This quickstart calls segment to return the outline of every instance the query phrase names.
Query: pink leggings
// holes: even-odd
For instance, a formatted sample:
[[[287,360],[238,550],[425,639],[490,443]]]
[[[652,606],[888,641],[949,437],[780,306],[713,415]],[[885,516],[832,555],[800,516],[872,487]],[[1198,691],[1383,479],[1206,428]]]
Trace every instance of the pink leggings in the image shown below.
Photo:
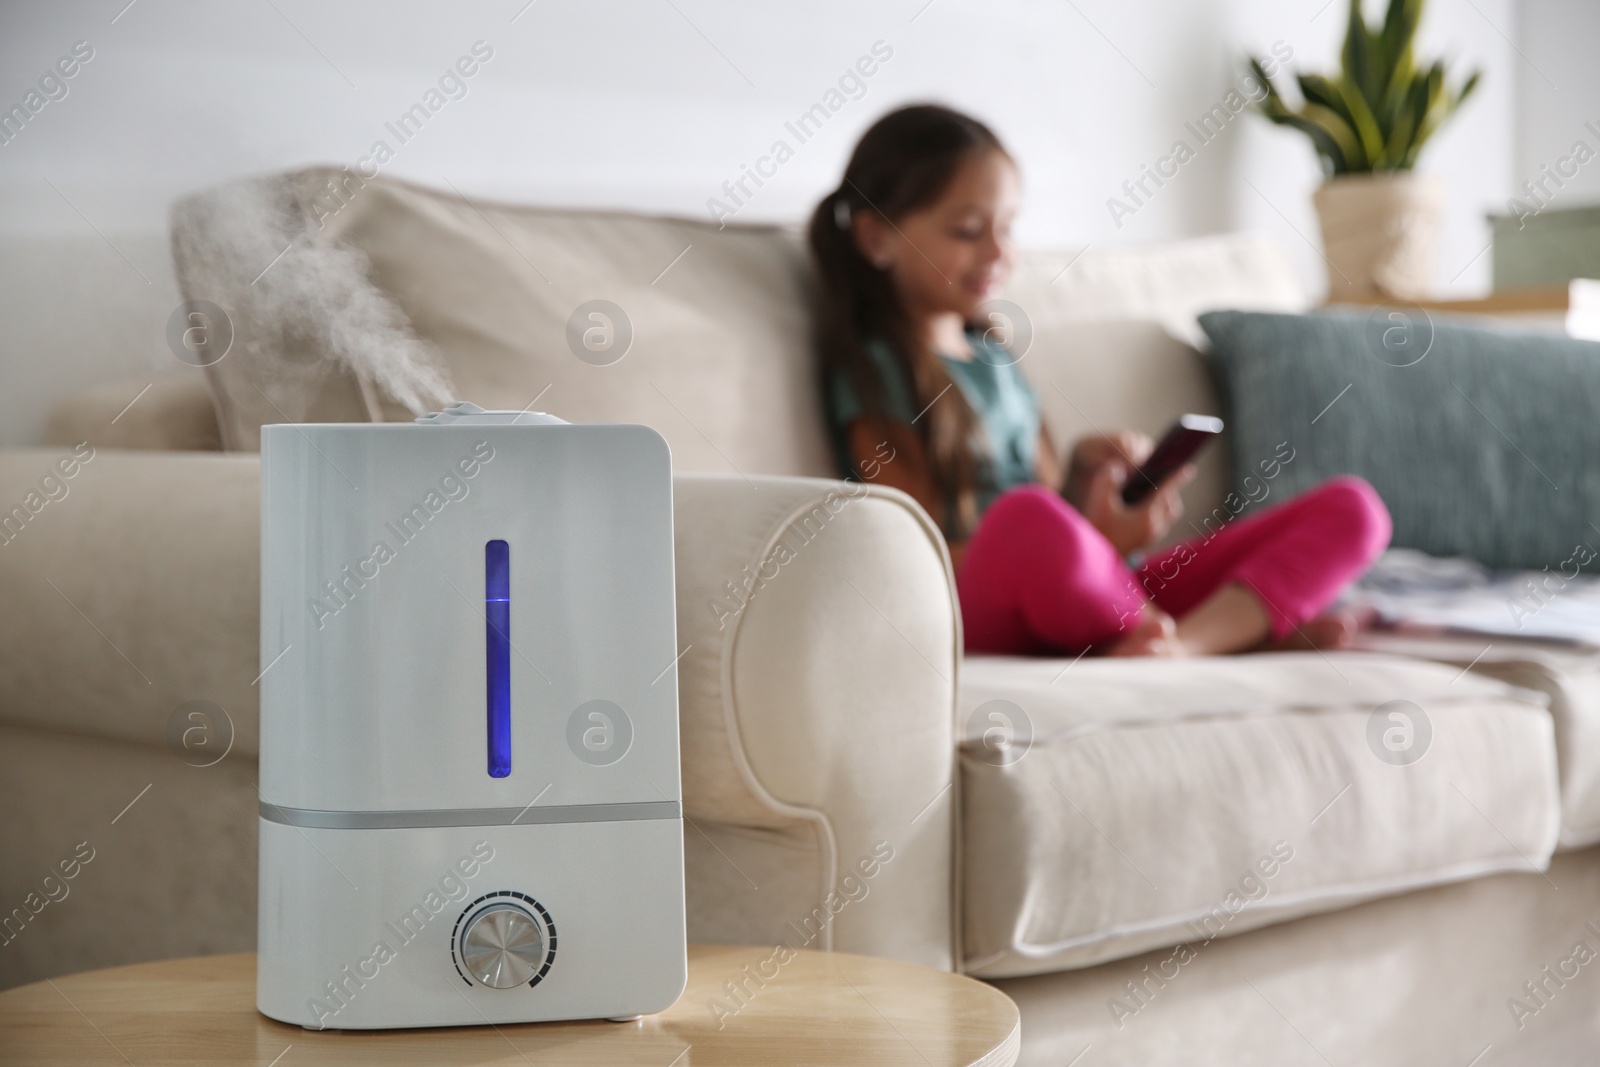
[[[1001,495],[988,507],[967,547],[957,583],[967,652],[1016,654],[1073,654],[1114,638],[1136,622],[1147,599],[1174,617],[1181,617],[1224,586],[1237,582],[1254,591],[1270,615],[1273,637],[1280,638],[1325,609],[1386,548],[1392,528],[1388,511],[1370,485],[1362,479],[1341,475],[1284,503],[1233,521],[1148,556],[1136,573],[1127,567],[1111,544],[1074,508],[1046,485],[1017,486]]]

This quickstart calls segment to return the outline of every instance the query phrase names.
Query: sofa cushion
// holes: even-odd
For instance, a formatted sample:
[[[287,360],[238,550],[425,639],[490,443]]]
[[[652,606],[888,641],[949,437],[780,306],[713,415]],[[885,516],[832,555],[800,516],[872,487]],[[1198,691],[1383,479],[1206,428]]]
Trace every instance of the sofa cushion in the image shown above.
[[[1337,474],[1360,474],[1379,491],[1394,519],[1393,544],[1442,556],[1466,555],[1495,568],[1557,568],[1595,533],[1589,521],[1600,509],[1600,425],[1593,416],[1600,403],[1600,343],[1549,335],[1521,334],[1390,309],[1298,315],[1216,312],[1202,316],[1230,409],[1237,483],[1253,470],[1253,461],[1286,439],[1300,454],[1284,471],[1281,487],[1292,494]],[[1587,549],[1579,561],[1600,568]]]
[[[1057,321],[1152,321],[1177,338],[1200,348],[1208,343],[1197,316],[1221,308],[1282,312],[1301,312],[1311,306],[1292,259],[1273,237],[1258,232],[1213,235],[1177,241],[1064,251],[1042,251],[1022,255],[1005,295],[1028,315],[1042,335]],[[1104,372],[1116,371],[1117,352],[1104,351],[1097,360]]]
[[[407,331],[424,349],[390,338],[398,359],[437,363],[449,397],[495,408],[548,410],[570,421],[645,423],[664,434],[678,471],[831,475],[814,370],[804,256],[796,236],[775,227],[732,226],[601,212],[565,212],[491,202],[384,178],[362,180],[324,167],[199,194],[180,204],[174,222],[185,294],[233,307],[277,306],[276,318],[306,316],[305,300],[291,305],[274,296],[309,289],[306,279],[345,275],[350,255],[363,265],[364,304],[394,306],[401,320],[345,312],[340,330],[309,322],[297,331],[295,352],[270,344],[250,350],[255,334],[271,333],[267,315],[237,314],[249,335],[210,370],[225,404],[229,447],[255,448],[258,425],[309,416],[329,421],[402,420],[438,402],[418,386],[407,399],[384,387],[383,374],[356,358],[374,346],[348,334]],[[214,245],[252,241],[236,220],[212,207],[217,199],[235,206],[260,202],[258,228],[301,218],[302,236],[288,235],[289,253],[256,281],[214,268],[228,259]],[[309,349],[326,374],[282,372]]]
[[[1078,319],[1063,313],[1042,317],[1036,324],[1035,350],[1019,365],[1039,397],[1043,419],[1058,447],[1064,450],[1082,436],[1126,428],[1142,431],[1157,439],[1182,413],[1219,414],[1221,406],[1203,355],[1194,346],[1150,319]],[[1231,480],[1230,455],[1226,438],[1200,455],[1196,479],[1182,490],[1185,513],[1191,517],[1207,515],[1223,505]],[[1195,534],[1186,523],[1178,523],[1171,532],[1172,541]]]
[[[451,388],[436,349],[412,331],[401,310],[369,278],[370,264],[359,250],[326,239],[303,187],[307,172],[237,180],[181,199],[172,208],[172,254],[186,313],[169,320],[170,342],[191,350],[185,361],[202,365],[213,394],[222,446],[231,451],[256,451],[259,427],[264,423],[366,421],[381,417],[384,397],[410,411],[422,412],[450,397]]]
[[[392,181],[373,181],[328,221],[327,232],[368,255],[374,282],[397,301],[418,333],[439,346],[459,395],[487,406],[519,409],[533,402],[572,421],[641,422],[657,428],[670,441],[677,469],[720,472],[830,474],[812,354],[805,260],[795,235],[772,226],[717,227],[711,223],[594,212],[567,212],[489,202]]]
[[[1466,634],[1411,635],[1368,631],[1359,638],[1361,648],[1449,664],[1458,670],[1467,668],[1519,687],[1544,693],[1549,701],[1559,763],[1562,818],[1559,847],[1565,851],[1600,843],[1600,649],[1583,645]]]
[[[1165,945],[1197,942],[1403,890],[1503,870],[1543,870],[1556,844],[1560,810],[1552,727],[1543,696],[1456,668],[1370,653],[1275,653],[1250,656],[1136,661],[968,657],[963,667],[960,704],[967,732],[962,754],[965,969],[982,976],[1007,977],[1085,966]]]

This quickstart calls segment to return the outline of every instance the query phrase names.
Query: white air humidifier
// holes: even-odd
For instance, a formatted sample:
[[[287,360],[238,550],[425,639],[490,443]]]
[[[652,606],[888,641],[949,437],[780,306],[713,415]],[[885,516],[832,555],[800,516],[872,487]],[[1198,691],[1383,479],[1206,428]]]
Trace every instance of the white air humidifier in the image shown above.
[[[311,1028],[427,1027],[639,1016],[668,1008],[685,988],[686,966],[670,456],[665,440],[645,425],[571,424],[541,413],[487,411],[461,403],[410,424],[271,425],[261,431],[262,553],[259,930],[257,1007],[265,1016]]]

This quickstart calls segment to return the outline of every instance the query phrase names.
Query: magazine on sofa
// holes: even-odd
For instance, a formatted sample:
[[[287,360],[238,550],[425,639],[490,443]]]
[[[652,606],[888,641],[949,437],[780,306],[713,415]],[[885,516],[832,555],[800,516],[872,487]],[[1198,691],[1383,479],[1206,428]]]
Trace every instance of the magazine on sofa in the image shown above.
[[[1600,576],[1578,573],[1576,564],[1534,571],[1494,571],[1468,558],[1438,558],[1410,549],[1390,549],[1340,602],[1343,606],[1360,614],[1372,613],[1376,627],[1411,632],[1466,632],[1507,637],[1546,640],[1600,647]]]

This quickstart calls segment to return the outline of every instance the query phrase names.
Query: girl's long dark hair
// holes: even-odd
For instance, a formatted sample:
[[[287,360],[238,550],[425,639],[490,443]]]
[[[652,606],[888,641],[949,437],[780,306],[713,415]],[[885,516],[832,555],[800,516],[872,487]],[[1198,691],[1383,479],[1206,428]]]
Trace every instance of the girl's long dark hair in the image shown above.
[[[842,374],[860,401],[862,417],[885,416],[884,388],[866,347],[869,342],[882,341],[911,384],[917,409],[925,412],[914,427],[925,447],[947,515],[935,517],[953,539],[965,538],[977,523],[976,488],[985,441],[978,418],[942,362],[915,334],[887,273],[866,260],[855,243],[849,222],[858,211],[871,211],[891,222],[938,200],[961,162],[975,152],[1004,150],[997,137],[980,121],[938,105],[913,105],[888,113],[865,132],[852,154],[839,187],[819,203],[808,225],[808,240],[819,277],[818,337],[825,391],[832,375]],[[851,464],[848,440],[835,445],[844,449],[844,464]]]

